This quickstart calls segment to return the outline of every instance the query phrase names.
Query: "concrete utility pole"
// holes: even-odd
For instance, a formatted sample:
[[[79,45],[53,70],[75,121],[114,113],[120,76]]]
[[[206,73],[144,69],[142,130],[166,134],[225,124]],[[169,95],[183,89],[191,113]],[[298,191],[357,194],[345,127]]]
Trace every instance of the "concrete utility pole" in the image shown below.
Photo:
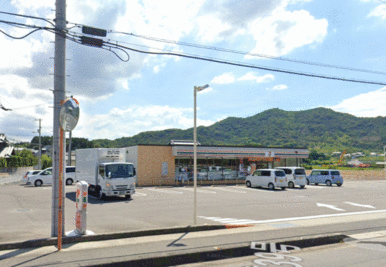
[[[54,77],[54,97],[53,140],[53,175],[52,198],[52,218],[51,237],[58,237],[58,227],[59,205],[59,187],[64,188],[64,183],[59,183],[60,171],[59,165],[64,166],[64,161],[61,165],[59,161],[60,126],[59,117],[61,106],[61,102],[65,100],[65,79],[66,71],[65,73],[66,42],[64,30],[66,29],[66,0],[56,0],[56,16],[55,23],[56,27],[55,42]],[[64,219],[64,204],[62,205],[62,215]],[[63,220],[62,222],[62,233],[65,233]],[[63,142],[65,145],[65,136],[63,136]],[[63,193],[62,203],[64,203],[64,194]]]
[[[39,157],[38,168],[40,171],[42,167],[41,162],[41,156],[42,158],[41,152],[42,154],[41,147],[41,120],[43,119],[37,119],[34,121],[39,121],[39,127],[38,131],[39,135]]]

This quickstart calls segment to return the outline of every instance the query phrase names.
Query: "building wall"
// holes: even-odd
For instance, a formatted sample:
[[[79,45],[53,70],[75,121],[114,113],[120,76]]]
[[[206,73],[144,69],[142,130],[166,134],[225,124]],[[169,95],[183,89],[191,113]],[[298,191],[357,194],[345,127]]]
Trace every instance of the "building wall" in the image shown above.
[[[154,146],[138,145],[138,153],[137,174],[138,180],[137,182],[138,186],[166,185],[174,185],[175,181],[175,161],[172,152],[171,146]],[[163,163],[167,163],[167,169],[164,169],[165,175],[161,175],[163,174]]]

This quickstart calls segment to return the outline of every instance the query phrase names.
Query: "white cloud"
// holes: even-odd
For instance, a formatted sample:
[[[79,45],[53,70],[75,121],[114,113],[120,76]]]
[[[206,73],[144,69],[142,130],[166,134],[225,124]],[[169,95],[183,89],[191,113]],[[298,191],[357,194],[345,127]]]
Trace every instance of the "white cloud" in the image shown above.
[[[233,83],[235,81],[235,77],[234,77],[233,73],[229,72],[227,73],[225,73],[219,76],[214,77],[211,82],[213,84],[226,84]]]
[[[282,85],[277,85],[270,89],[269,88],[266,90],[283,90],[288,89],[288,86],[286,85],[280,84]]]
[[[105,138],[112,139],[119,138],[125,136],[132,136],[145,131],[153,131],[173,128],[184,129],[193,127],[193,120],[192,116],[193,112],[192,108],[173,108],[175,107],[165,106],[137,106],[124,109],[115,108],[111,109],[110,113],[90,116],[83,113],[77,127],[74,131],[74,136],[80,136],[92,139],[96,139],[102,136]],[[208,126],[214,123],[214,121],[208,120],[203,120],[199,119],[196,124],[199,125]]]
[[[378,6],[367,16],[372,17],[380,17],[382,19],[386,19],[386,5],[384,4]]]
[[[264,54],[275,56],[280,56],[288,54],[295,49],[306,45],[310,45],[322,42],[327,34],[327,28],[328,24],[327,20],[323,19],[316,20],[309,12],[304,10],[290,12],[288,11],[277,11],[269,17],[255,20],[251,25],[249,32],[256,41],[256,47],[249,53]],[[246,58],[253,58],[250,56],[246,56]]]
[[[267,74],[262,76],[256,76],[254,72],[250,72],[245,75],[239,78],[238,81],[245,81],[254,80],[258,83],[265,83],[273,81],[275,77],[271,74]]]
[[[358,95],[344,100],[340,103],[334,106],[331,106],[330,108],[339,112],[349,113],[356,116],[363,117],[369,117],[386,116],[386,86],[378,90]]]
[[[205,94],[213,91],[213,88],[211,87],[209,87],[204,90],[198,92],[198,94]]]

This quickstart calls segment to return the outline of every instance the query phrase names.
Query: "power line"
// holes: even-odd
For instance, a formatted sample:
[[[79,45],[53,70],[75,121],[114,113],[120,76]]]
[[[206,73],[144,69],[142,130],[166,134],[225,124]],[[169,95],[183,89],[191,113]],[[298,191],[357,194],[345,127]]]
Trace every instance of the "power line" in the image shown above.
[[[265,58],[302,64],[311,65],[322,67],[340,69],[354,71],[359,72],[363,72],[377,74],[386,75],[386,72],[375,71],[357,68],[348,67],[323,63],[308,61],[292,59],[284,57],[279,57],[258,53],[253,53],[242,51],[217,47],[213,46],[208,46],[197,44],[185,42],[171,40],[153,37],[131,33],[121,32],[114,31],[110,30],[109,33],[116,33],[128,35],[135,37],[149,40],[159,42],[192,47],[217,51],[250,56]]]
[[[120,45],[117,43],[106,42],[100,39],[91,38],[91,39],[100,40],[105,47],[97,47],[112,52],[122,60],[116,53],[110,49],[119,49],[123,51],[122,49],[126,49],[132,51],[140,53],[157,55],[161,55],[176,56],[193,59],[206,61],[223,64],[231,65],[241,67],[251,68],[269,71],[304,76],[309,77],[343,81],[350,82],[368,84],[382,85],[386,86],[385,82],[372,81],[351,79],[347,78],[328,76],[319,74],[307,73],[268,67],[251,64],[247,64],[239,62],[235,62],[219,59],[205,57],[196,55],[192,55],[180,53],[170,52],[153,52],[141,50],[136,49]],[[54,28],[41,27],[23,24],[22,25],[35,28],[42,29],[55,33],[61,34],[66,38],[70,40],[84,45],[81,41],[75,38],[83,38],[75,34],[71,34],[65,31],[59,31]],[[72,36],[71,39],[68,35]]]
[[[224,48],[212,46],[206,46],[204,45],[178,41],[159,38],[131,33],[109,30],[108,33],[113,33],[122,34],[153,41],[172,44],[211,50],[230,53],[256,57],[266,58],[270,59],[302,64],[317,66],[322,67],[331,68],[361,72],[370,73],[375,74],[386,75],[386,72],[376,71],[358,68],[355,68],[337,65],[301,60],[294,59],[283,57],[278,57],[270,55],[258,53],[253,53],[231,49]],[[0,11],[0,13],[10,15],[41,20],[49,23],[55,27],[55,25],[49,20],[44,18],[7,12]],[[115,54],[120,60],[127,62],[130,58],[127,53],[128,59],[124,60],[120,57],[115,52],[108,49],[105,49]],[[86,25],[71,22],[67,22],[74,25],[73,27],[81,27]],[[385,4],[386,2],[382,0],[377,0]],[[2,31],[3,33],[12,38],[14,38],[8,35]],[[30,32],[28,35],[34,32]]]
[[[15,13],[6,12],[2,11],[0,11],[0,14],[4,14],[9,15],[22,17],[35,19],[42,20],[49,23],[53,26],[55,27],[55,24],[50,21],[50,20],[40,17],[31,16],[27,15],[23,15]]]
[[[386,82],[369,81],[344,78],[340,77],[328,76],[317,74],[307,73],[281,69],[265,67],[263,66],[259,66],[251,64],[247,64],[239,62],[234,62],[217,59],[185,54],[172,52],[155,52],[145,51],[123,46],[117,44],[116,46],[130,50],[135,52],[148,54],[159,55],[163,55],[176,56],[194,59],[213,62],[217,63],[230,65],[242,67],[251,68],[269,71],[297,75],[310,77],[327,79],[334,80],[338,80],[342,81],[360,83],[369,84],[382,85],[386,86]],[[107,42],[107,44],[114,45],[114,44]]]

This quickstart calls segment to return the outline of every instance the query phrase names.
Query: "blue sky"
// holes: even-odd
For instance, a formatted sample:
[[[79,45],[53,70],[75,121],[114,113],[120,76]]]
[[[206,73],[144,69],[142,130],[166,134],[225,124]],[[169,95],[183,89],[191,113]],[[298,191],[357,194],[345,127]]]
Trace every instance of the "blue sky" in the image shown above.
[[[285,61],[279,59],[313,62],[386,73],[385,62],[386,3],[379,0],[323,1],[301,0],[239,0],[187,0],[181,1],[163,0],[151,1],[141,0],[81,1],[67,0],[67,20],[71,23],[83,24],[118,32],[124,32],[157,38],[224,48],[268,56],[272,59],[235,54],[152,41],[128,35],[109,33],[105,41],[110,40],[133,48],[157,52],[165,50],[251,64],[273,68],[363,80],[386,82],[386,74],[379,74],[316,66]],[[209,84],[210,88],[198,93],[198,125],[207,126],[231,116],[238,117],[248,117],[272,108],[294,111],[325,107],[362,117],[386,116],[386,86],[319,79],[249,68],[245,68],[177,57],[147,55],[129,51],[130,61],[124,63],[110,52],[77,44],[67,40],[66,89],[68,96],[72,95],[79,100],[81,113],[79,123],[73,132],[73,136],[94,139],[104,138],[111,139],[132,136],[141,132],[174,128],[185,129],[193,127],[193,87]],[[52,135],[53,115],[53,75],[53,33],[40,31],[20,40],[12,39],[0,33],[0,104],[13,111],[0,111],[0,129],[6,136],[17,140],[30,141],[39,125],[36,119],[42,118],[42,135]],[[0,11],[10,12],[53,19],[55,0],[13,0],[1,4]],[[0,14],[0,19],[42,26],[50,26],[44,22]],[[22,36],[29,31],[0,23],[0,29],[13,36]],[[80,32],[79,28],[73,28],[73,32]]]

